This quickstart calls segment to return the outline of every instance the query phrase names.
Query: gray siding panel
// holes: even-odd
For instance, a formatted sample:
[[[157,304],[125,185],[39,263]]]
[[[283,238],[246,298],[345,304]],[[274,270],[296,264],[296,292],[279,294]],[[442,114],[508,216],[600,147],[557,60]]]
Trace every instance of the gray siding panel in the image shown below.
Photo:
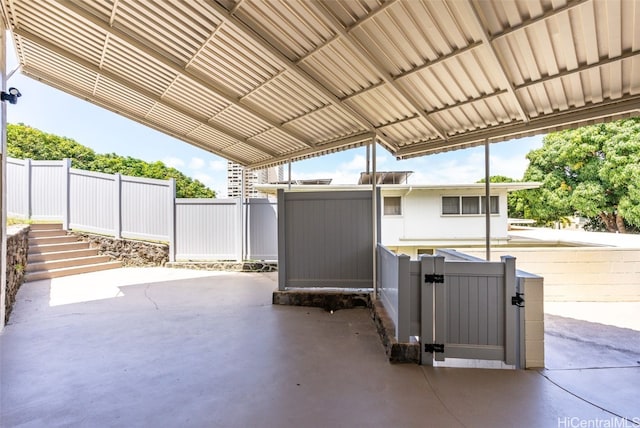
[[[354,191],[352,192],[320,192],[284,193],[284,209],[286,221],[280,223],[285,229],[279,245],[284,245],[284,252],[286,259],[286,287],[330,287],[353,288],[371,288],[373,277],[372,249],[373,245],[371,191]]]

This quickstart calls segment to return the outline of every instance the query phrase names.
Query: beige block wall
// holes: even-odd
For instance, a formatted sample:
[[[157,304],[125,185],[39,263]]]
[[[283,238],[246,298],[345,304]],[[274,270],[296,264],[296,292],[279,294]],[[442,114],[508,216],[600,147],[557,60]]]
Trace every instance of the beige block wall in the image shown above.
[[[532,277],[524,278],[525,316],[525,368],[539,368],[544,367],[544,281],[542,277]]]
[[[492,260],[498,260],[501,255],[510,255],[516,257],[516,267],[521,270],[544,277],[544,300],[549,301],[577,301],[606,302],[610,301],[631,302],[640,302],[640,250],[615,248],[590,248],[572,247],[570,248],[513,248],[505,249],[499,248],[492,250]],[[459,251],[478,257],[484,258],[484,249],[461,248]]]

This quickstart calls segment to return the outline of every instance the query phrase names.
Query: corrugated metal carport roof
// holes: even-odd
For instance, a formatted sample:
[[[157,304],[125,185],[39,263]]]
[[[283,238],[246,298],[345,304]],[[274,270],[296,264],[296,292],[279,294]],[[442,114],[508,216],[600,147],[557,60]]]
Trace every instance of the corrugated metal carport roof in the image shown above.
[[[13,35],[24,74],[241,164],[260,167],[363,145],[375,138],[399,159],[496,141],[620,117],[640,114],[640,0],[414,0],[410,1],[212,0],[2,0],[3,17]]]

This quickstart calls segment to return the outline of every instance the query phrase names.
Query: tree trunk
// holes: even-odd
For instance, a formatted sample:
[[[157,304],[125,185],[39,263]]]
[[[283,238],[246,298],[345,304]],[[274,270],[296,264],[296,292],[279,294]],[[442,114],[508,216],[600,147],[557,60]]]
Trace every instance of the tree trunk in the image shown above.
[[[623,217],[618,214],[616,214],[616,218],[615,219],[617,227],[617,230],[621,233],[626,233],[626,228],[624,224],[624,220]]]
[[[607,213],[603,212],[602,211],[599,215],[599,216],[603,222],[608,232],[614,233],[618,231],[618,230],[614,216],[616,215]]]

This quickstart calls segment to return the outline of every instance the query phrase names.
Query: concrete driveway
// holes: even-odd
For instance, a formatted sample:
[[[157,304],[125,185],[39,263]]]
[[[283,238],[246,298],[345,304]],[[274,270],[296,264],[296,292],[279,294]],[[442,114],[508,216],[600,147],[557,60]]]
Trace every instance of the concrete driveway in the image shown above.
[[[277,274],[220,273],[158,268],[128,268],[24,284],[9,324],[0,336],[1,354],[0,427],[506,427],[572,427],[589,421],[630,424],[588,426],[633,426],[640,421],[640,366],[633,363],[633,350],[613,368],[585,370],[579,366],[569,367],[547,350],[547,356],[558,364],[542,371],[437,368],[388,364],[368,310],[358,309],[326,312],[319,308],[271,306],[271,293],[277,286]],[[593,353],[588,343],[580,354]],[[573,340],[555,336],[562,343]]]

